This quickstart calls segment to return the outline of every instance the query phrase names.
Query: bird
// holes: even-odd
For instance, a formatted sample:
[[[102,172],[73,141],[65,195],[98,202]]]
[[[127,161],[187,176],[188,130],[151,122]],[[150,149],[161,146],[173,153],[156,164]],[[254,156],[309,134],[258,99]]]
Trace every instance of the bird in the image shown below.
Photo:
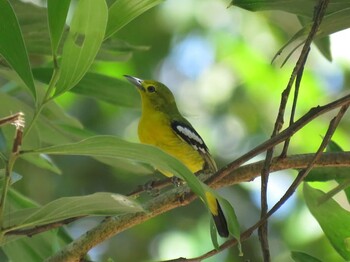
[[[148,144],[155,146],[181,161],[188,169],[194,173],[204,170],[214,173],[218,170],[216,164],[209,151],[204,141],[187,119],[182,116],[178,109],[174,96],[168,87],[162,83],[152,80],[143,80],[133,76],[123,75],[129,82],[136,86],[141,96],[142,111],[138,126],[138,136],[141,143]],[[208,205],[218,232],[221,237],[228,237],[229,233],[226,218],[218,201],[211,192],[205,192]],[[160,170],[166,177],[174,177],[170,172]]]

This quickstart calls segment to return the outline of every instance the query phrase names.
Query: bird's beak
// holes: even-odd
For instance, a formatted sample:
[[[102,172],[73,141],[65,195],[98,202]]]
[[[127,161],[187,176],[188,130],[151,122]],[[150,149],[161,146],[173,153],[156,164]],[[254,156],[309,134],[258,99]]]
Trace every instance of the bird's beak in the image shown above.
[[[143,80],[132,76],[126,75],[123,76],[128,80],[128,81],[134,85],[140,90],[145,91],[145,89],[142,85]]]

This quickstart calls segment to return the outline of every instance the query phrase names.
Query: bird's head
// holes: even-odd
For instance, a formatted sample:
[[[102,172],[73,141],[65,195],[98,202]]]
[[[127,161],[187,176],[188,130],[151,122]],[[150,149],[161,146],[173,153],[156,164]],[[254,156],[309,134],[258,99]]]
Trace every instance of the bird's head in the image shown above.
[[[159,82],[151,80],[143,80],[132,76],[124,75],[127,80],[137,87],[138,90],[141,95],[143,105],[145,105],[159,111],[164,111],[164,109],[169,110],[173,110],[171,109],[177,110],[174,97],[172,93],[167,86]]]

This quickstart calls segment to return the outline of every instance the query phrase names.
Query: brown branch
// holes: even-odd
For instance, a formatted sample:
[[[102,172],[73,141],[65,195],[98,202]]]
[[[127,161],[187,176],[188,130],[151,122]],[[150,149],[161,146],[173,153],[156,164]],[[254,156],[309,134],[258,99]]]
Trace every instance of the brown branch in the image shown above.
[[[101,224],[87,232],[55,254],[46,261],[79,261],[79,258],[84,256],[91,248],[99,244],[109,238],[127,229],[144,222],[163,213],[178,207],[188,204],[195,199],[194,195],[189,193],[189,190],[185,187],[181,187],[166,192],[158,197],[152,199],[145,204],[145,209],[149,211],[145,213],[128,214],[115,217],[111,217],[102,222]],[[250,181],[259,176],[264,163],[264,161],[260,161],[256,163],[246,165],[234,170],[222,181],[209,185],[215,188],[237,184],[244,182]],[[304,154],[281,159],[277,157],[273,159],[271,167],[271,172],[293,168],[299,169],[305,168],[314,156],[314,154]],[[315,163],[315,167],[350,167],[350,152],[339,152],[335,153],[324,153],[319,160]],[[180,203],[178,195],[187,193]],[[242,233],[243,240],[249,237],[247,233]]]
[[[47,260],[48,261],[77,261],[93,247],[99,244],[109,238],[131,227],[146,221],[151,218],[175,208],[189,203],[196,198],[191,194],[186,194],[180,204],[178,198],[179,192],[190,192],[184,187],[180,187],[166,192],[146,203],[144,207],[149,212],[145,213],[129,214],[107,219],[102,223],[84,234]],[[283,141],[295,133],[312,120],[321,115],[334,109],[350,103],[350,95],[346,96],[326,105],[313,108],[306,114],[292,125],[274,137],[258,146],[241,157],[220,170],[213,176],[207,180],[208,184],[214,188],[231,185],[245,181],[249,181],[260,175],[262,164],[264,163],[260,162],[255,164],[254,168],[250,165],[243,166],[239,168],[238,167],[253,157],[265,151],[269,148]],[[307,157],[314,155],[304,155],[301,157],[283,159],[277,158],[273,159],[270,171],[278,171],[278,167],[284,169],[285,167],[292,168],[305,168],[309,162],[305,161],[311,159]],[[316,165],[326,166],[328,165],[333,166],[350,166],[350,153],[341,153],[325,154]],[[288,165],[288,160],[295,161],[294,166]],[[331,163],[326,158],[332,157]]]
[[[295,83],[294,94],[291,112],[289,124],[289,126],[293,124],[294,122],[297,104],[297,102],[299,94],[300,85],[303,73],[306,60],[304,60],[302,66],[299,71],[297,75]],[[284,143],[283,150],[282,148],[282,152],[280,155],[281,158],[283,158],[287,156],[287,153],[290,141],[291,138],[288,138]],[[310,47],[307,51],[308,52],[310,51]],[[308,55],[306,55],[305,58],[306,59]]]
[[[253,180],[254,178],[258,177],[262,169],[264,161],[260,161],[253,164],[238,167],[250,159],[266,150],[270,147],[284,141],[286,139],[302,128],[304,126],[317,117],[334,109],[350,103],[350,94],[331,103],[313,108],[306,114],[292,125],[277,136],[263,143],[223,168],[213,176],[206,180],[206,181],[211,187],[216,188],[232,185]],[[311,155],[298,155],[283,159],[275,158],[270,169],[271,172],[293,168],[297,169],[305,167],[305,162],[309,161]],[[350,166],[350,153],[333,153],[326,155],[326,158],[321,158],[320,163],[318,166],[323,167],[335,166],[339,167],[344,166]],[[156,189],[162,188],[171,184],[170,180],[161,180],[155,182],[152,186]],[[144,192],[144,188],[140,188],[132,193],[138,194]],[[35,235],[35,229],[30,233]]]
[[[336,117],[331,120],[329,127],[317,151],[311,158],[306,167],[301,170],[296,178],[281,198],[264,216],[260,218],[260,220],[247,230],[241,234],[241,241],[243,241],[250,237],[250,236],[256,229],[261,227],[267,220],[270,217],[292,196],[295,191],[300,184],[314,167],[321,157],[324,151],[335,131],[342,118],[350,105],[347,105],[342,107]],[[184,261],[188,262],[193,261],[202,261],[202,260],[213,256],[220,252],[237,244],[237,240],[233,239],[227,241],[217,249],[212,250],[198,257],[192,258],[191,259],[169,260],[166,262],[180,261]],[[280,157],[276,159],[281,159]],[[264,257],[265,260],[267,257]]]

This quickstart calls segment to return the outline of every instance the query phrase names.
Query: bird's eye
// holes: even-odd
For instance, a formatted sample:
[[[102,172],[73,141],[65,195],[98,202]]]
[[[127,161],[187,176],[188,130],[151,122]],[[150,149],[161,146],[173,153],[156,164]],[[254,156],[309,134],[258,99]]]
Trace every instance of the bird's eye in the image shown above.
[[[148,92],[152,93],[156,91],[155,87],[153,86],[148,86],[147,88]]]

